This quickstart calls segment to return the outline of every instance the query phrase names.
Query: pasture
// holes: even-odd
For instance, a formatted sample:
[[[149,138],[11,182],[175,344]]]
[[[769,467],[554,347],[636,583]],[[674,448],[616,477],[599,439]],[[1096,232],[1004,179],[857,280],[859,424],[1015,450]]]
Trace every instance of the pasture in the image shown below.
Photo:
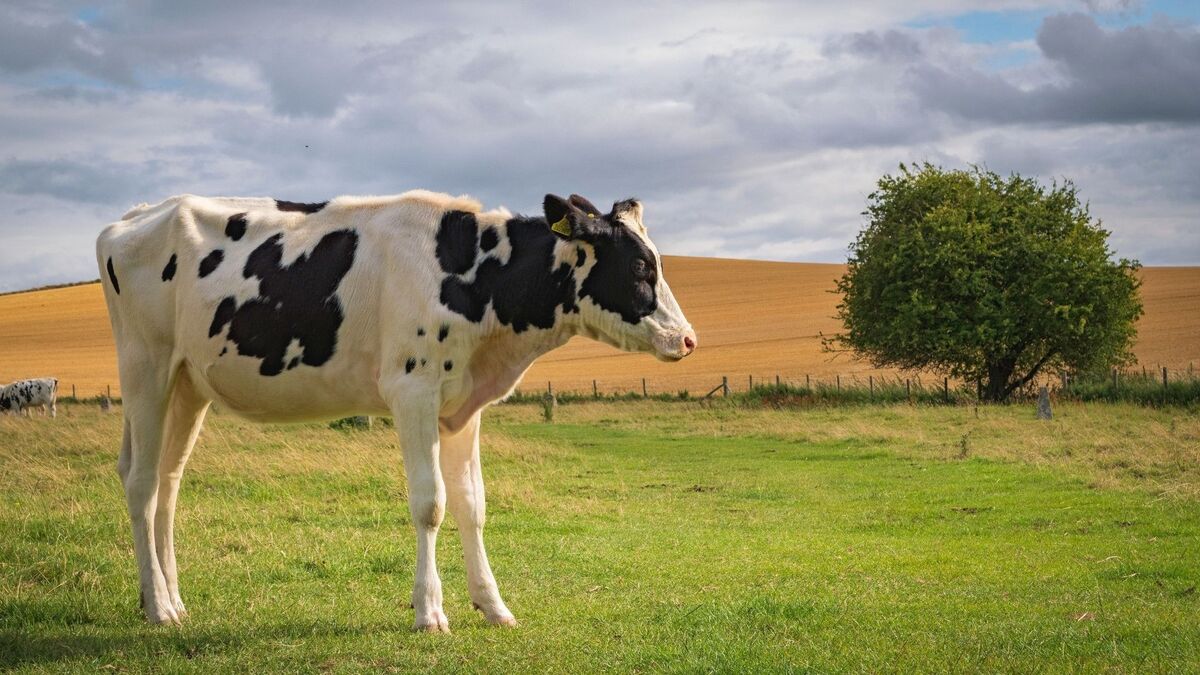
[[[548,425],[534,405],[500,405],[485,414],[483,460],[489,500],[488,545],[501,590],[522,625],[512,630],[489,628],[469,606],[455,524],[447,518],[438,546],[452,636],[409,633],[414,550],[397,441],[386,423],[367,431],[332,429],[328,425],[260,426],[211,414],[183,482],[177,526],[183,594],[193,618],[180,629],[148,627],[137,608],[136,577],[124,504],[114,469],[122,420],[89,407],[64,405],[57,421],[0,417],[0,670],[334,672],[357,670],[507,672],[1065,671],[1188,672],[1200,667],[1200,417],[1193,411],[1099,404],[1062,404],[1052,422],[1036,422],[1031,406],[817,408],[798,412],[635,400],[564,405]]]
[[[537,361],[527,375],[523,389],[541,389],[549,379],[557,389],[590,392],[594,378],[600,392],[641,391],[641,378],[647,378],[650,393],[675,392],[684,388],[695,394],[712,389],[726,374],[736,389],[745,389],[748,374],[763,383],[780,374],[786,381],[803,382],[807,374],[831,385],[836,375],[846,378],[895,373],[873,369],[870,364],[821,351],[821,337],[841,329],[834,316],[838,296],[831,292],[843,265],[772,262],[667,256],[663,259],[667,278],[699,336],[699,350],[681,364],[660,363],[644,355],[624,353],[606,345],[579,337]],[[74,384],[80,397],[95,397],[111,385],[114,396],[119,394],[115,349],[99,283],[0,296],[0,383],[27,377],[57,376],[66,395]],[[1162,365],[1179,374],[1200,359],[1200,267],[1144,268],[1142,295],[1147,313],[1140,319],[1134,351],[1141,365],[1156,373]]]

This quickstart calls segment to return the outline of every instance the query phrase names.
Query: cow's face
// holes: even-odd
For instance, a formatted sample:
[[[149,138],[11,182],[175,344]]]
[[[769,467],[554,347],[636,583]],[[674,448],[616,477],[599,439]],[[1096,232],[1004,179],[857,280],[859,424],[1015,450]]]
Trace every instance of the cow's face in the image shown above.
[[[574,194],[568,201],[554,195],[546,195],[543,209],[551,229],[559,238],[576,244],[575,258],[580,332],[624,350],[653,353],[659,360],[674,361],[689,355],[696,348],[696,334],[684,316],[664,278],[660,256],[648,236],[642,220],[642,205],[634,199],[618,202],[608,214],[601,214],[590,202]]]

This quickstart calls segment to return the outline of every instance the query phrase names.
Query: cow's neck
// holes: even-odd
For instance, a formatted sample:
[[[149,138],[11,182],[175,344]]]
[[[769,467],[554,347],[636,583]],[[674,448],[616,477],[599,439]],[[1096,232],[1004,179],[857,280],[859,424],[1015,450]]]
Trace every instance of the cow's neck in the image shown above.
[[[515,333],[510,327],[501,326],[483,336],[478,342],[469,361],[467,377],[470,386],[458,396],[443,405],[441,424],[449,432],[457,432],[484,406],[508,394],[536,359],[564,344],[577,332],[575,323],[560,317],[552,328]]]

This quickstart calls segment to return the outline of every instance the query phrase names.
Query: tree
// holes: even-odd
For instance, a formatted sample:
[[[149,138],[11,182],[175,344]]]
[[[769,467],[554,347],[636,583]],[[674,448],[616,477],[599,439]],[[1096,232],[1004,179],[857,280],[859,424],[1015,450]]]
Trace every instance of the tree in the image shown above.
[[[901,165],[897,175],[885,175],[868,198],[867,225],[852,245],[846,273],[836,285],[843,298],[837,309],[846,331],[826,341],[826,347],[849,347],[879,367],[936,370],[977,385],[983,400],[1000,401],[1047,369],[1092,372],[1131,362],[1136,319],[1142,314],[1136,260],[1115,259],[1107,244],[1108,232],[1092,219],[1071,181],[1044,186],[1015,174],[1005,178],[981,168],[948,171],[925,162],[921,167]]]

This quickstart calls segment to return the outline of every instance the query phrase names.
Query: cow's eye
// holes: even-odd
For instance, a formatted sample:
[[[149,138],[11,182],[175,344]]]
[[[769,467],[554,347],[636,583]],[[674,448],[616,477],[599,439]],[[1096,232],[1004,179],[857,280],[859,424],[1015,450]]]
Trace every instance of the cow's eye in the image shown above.
[[[638,259],[633,260],[632,269],[634,274],[638,279],[644,278],[648,270],[648,267],[644,260]]]

